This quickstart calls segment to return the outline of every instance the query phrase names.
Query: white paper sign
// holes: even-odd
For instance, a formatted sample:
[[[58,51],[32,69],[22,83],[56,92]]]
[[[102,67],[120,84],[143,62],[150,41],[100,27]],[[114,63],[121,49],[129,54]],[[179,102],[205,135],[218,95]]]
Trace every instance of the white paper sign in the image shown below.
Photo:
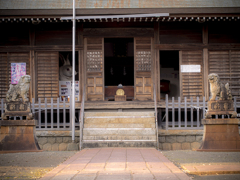
[[[64,98],[66,102],[69,101],[71,92],[72,92],[72,87],[71,89],[72,84],[71,81],[59,81],[59,95],[61,98],[60,97],[60,102],[64,101],[63,100]],[[75,100],[78,101],[79,101],[79,81],[75,81]]]
[[[186,73],[197,72],[197,73],[201,72],[201,65],[181,65],[181,71],[182,73]]]

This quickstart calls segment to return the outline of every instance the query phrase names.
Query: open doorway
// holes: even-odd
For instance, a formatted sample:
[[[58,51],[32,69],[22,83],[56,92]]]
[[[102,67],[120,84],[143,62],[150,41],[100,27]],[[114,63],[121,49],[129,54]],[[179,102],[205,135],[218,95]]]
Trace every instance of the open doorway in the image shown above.
[[[179,51],[160,51],[160,83],[161,99],[165,99],[165,95],[168,94],[169,98],[174,97],[176,98],[180,96],[180,92],[179,75]]]
[[[72,92],[71,90],[72,88],[72,71],[73,73],[72,64],[72,52],[70,51],[66,51],[62,52],[59,52],[59,92],[60,102],[64,101],[69,102],[70,100],[70,96]],[[76,50],[75,55],[75,100],[78,101],[79,101],[79,68],[78,63],[79,65],[78,57],[78,53]]]
[[[127,101],[133,99],[134,95],[134,55],[133,38],[105,38],[104,43],[104,60],[105,88],[105,96],[106,100],[114,100],[114,94],[115,96],[117,88],[121,88],[124,90],[127,97]]]

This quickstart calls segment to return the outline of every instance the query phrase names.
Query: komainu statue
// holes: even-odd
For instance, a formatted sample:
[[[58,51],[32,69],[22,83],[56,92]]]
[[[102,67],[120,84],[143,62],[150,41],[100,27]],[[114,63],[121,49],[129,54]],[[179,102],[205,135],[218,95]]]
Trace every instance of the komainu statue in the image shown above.
[[[23,102],[26,102],[30,100],[27,97],[27,95],[29,91],[29,89],[31,78],[29,75],[25,75],[21,77],[17,85],[14,85],[10,84],[10,87],[7,93],[6,97],[6,101],[9,102],[16,101],[20,101],[20,98],[22,98]]]
[[[208,79],[210,84],[210,88],[211,96],[212,96],[210,100],[210,101],[214,101],[215,100],[217,96],[219,96],[219,100],[232,100],[232,97],[231,92],[229,88],[229,84],[228,83],[224,85],[224,84],[220,82],[220,78],[219,78],[218,74],[214,73],[212,73],[208,75]]]
[[[60,58],[64,63],[63,62],[63,66],[60,67],[59,70],[59,80],[62,81],[71,81],[72,79],[72,67],[71,64],[70,66],[69,55],[68,55],[66,60],[63,55],[60,54]],[[77,74],[76,70],[75,72],[75,76]]]
[[[218,74],[214,73],[208,75],[208,79],[210,84],[210,88],[211,96],[212,96],[209,102],[208,103],[208,109],[206,115],[205,113],[205,118],[212,118],[212,115],[218,116],[219,115],[231,115],[232,118],[236,118],[237,117],[237,113],[234,111],[234,107],[232,97],[231,92],[229,88],[229,84],[228,83],[226,84],[221,83]],[[216,101],[216,97],[219,96],[219,97]]]

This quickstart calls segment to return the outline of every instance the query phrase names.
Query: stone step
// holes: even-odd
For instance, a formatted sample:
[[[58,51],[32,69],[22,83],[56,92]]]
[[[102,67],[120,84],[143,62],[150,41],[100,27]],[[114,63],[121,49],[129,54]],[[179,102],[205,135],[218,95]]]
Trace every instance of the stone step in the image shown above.
[[[123,116],[138,117],[136,116],[141,117],[154,117],[154,111],[148,111],[144,112],[86,112],[84,113],[84,117],[92,117],[90,116],[94,117],[107,116]]]
[[[86,136],[121,136],[150,136],[155,135],[155,128],[84,128],[83,131],[83,137]]]
[[[156,135],[146,136],[118,136],[114,135],[116,136],[85,136],[84,135],[83,140],[129,140],[127,141],[132,140],[149,140],[156,141]]]
[[[106,147],[156,147],[156,141],[110,141],[106,142],[102,141],[103,142],[95,141],[83,141],[83,148],[89,148]]]
[[[155,128],[155,124],[153,123],[148,123],[144,124],[134,123],[136,124],[132,123],[89,123],[89,122],[84,124],[84,128]]]
[[[150,111],[144,112],[85,112],[84,117],[83,140],[83,147],[91,148],[92,147],[155,147],[156,143],[156,138],[155,119],[154,112]]]
[[[155,118],[153,117],[138,118],[124,117],[126,118],[120,117],[122,118],[116,117],[109,117],[105,116],[103,117],[85,117],[84,120],[84,124],[109,124],[116,123],[121,124],[119,123],[126,124],[155,124]]]

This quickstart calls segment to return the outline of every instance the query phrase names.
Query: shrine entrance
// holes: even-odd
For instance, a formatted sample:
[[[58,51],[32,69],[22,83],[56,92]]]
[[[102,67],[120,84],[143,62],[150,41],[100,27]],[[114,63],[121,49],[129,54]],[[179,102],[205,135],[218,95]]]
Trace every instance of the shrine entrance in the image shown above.
[[[126,95],[126,100],[128,101],[132,101],[134,97],[134,42],[133,38],[105,38],[104,41],[104,72],[105,78],[104,76],[105,94],[105,100],[110,101],[115,101],[114,96],[116,95],[116,91],[119,89],[123,89]]]
[[[152,47],[153,39],[149,37],[121,38],[86,37],[84,40],[84,60],[86,63],[86,99],[89,101],[114,101],[115,99],[116,91],[121,87],[125,92],[126,97],[125,101],[139,100],[140,101],[152,101],[153,97],[152,64],[153,59],[152,52],[153,51]]]

